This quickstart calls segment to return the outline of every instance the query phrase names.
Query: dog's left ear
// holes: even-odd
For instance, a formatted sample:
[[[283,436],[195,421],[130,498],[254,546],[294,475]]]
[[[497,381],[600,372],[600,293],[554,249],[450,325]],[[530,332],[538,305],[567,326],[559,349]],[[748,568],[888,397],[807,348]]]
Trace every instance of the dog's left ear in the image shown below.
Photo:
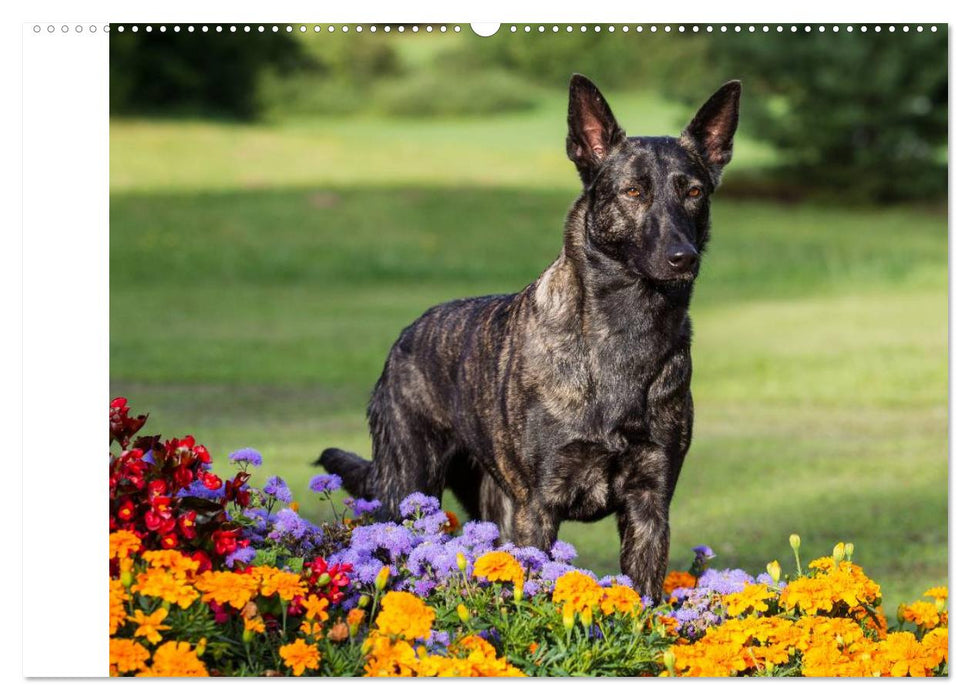
[[[567,150],[568,157],[575,163],[584,185],[589,185],[600,166],[606,158],[612,148],[624,140],[625,134],[616,121],[607,102],[592,81],[580,74],[574,74],[571,79],[569,96]]]
[[[736,79],[725,84],[709,98],[682,133],[681,138],[682,145],[700,154],[704,160],[711,174],[713,182],[717,187],[723,167],[732,159],[733,139],[738,123],[741,82]]]

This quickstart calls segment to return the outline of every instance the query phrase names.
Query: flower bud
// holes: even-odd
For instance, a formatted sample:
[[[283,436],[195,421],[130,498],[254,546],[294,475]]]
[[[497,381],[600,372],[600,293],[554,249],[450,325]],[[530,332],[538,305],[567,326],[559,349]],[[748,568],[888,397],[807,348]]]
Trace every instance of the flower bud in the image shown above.
[[[592,609],[589,607],[585,607],[580,614],[580,618],[581,622],[585,628],[591,627],[592,623]]]
[[[456,555],[456,562],[458,568],[461,573],[465,573],[468,563],[466,558],[460,550]]]
[[[801,537],[797,534],[794,533],[790,535],[789,540],[790,545],[794,550],[798,550],[801,545]]]
[[[390,574],[390,570],[388,566],[381,567],[381,569],[375,579],[375,588],[380,592],[386,587]]]
[[[770,661],[766,661],[764,665],[765,673],[770,674],[774,671],[775,667],[775,665]]]
[[[465,605],[460,603],[456,609],[457,614],[460,620],[464,623],[468,623],[470,617],[470,613],[468,609]]]
[[[319,576],[317,583],[318,586],[324,586],[330,583],[331,579],[330,575],[328,573],[324,573]]]
[[[359,608],[366,608],[370,604],[371,600],[370,596],[366,594],[361,595],[357,604]]]
[[[562,615],[562,621],[563,625],[567,632],[571,631],[574,625],[574,614],[572,610],[565,606]]]
[[[766,565],[766,571],[770,576],[774,584],[778,584],[781,577],[781,566],[777,560],[774,560]]]
[[[195,649],[197,656],[201,658],[204,654],[206,649],[207,641],[206,637],[202,637],[198,642]]]
[[[941,598],[935,598],[935,606],[938,613],[942,613],[945,609],[946,605],[946,601]]]
[[[517,583],[514,587],[513,594],[514,602],[518,603],[522,600],[523,594],[523,587],[521,583]]]
[[[896,613],[898,624],[903,624],[905,620],[906,605],[902,602],[898,607]]]
[[[855,548],[853,542],[845,543],[845,553],[847,561],[852,561],[852,557],[854,553]]]
[[[834,562],[839,563],[843,561],[845,557],[845,543],[839,542],[834,546],[833,551],[833,556]]]
[[[244,629],[242,636],[242,640],[245,645],[251,643],[254,637],[254,632],[250,629]]]
[[[126,589],[131,586],[133,582],[133,576],[131,570],[123,571],[121,572],[119,579]]]
[[[676,672],[675,665],[676,659],[674,651],[670,648],[665,650],[663,657],[663,662],[670,676],[675,676]]]

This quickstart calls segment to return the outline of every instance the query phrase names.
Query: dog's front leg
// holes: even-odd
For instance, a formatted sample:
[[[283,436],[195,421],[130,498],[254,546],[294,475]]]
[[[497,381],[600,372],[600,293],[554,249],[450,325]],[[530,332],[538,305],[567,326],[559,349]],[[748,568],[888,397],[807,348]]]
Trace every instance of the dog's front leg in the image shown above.
[[[665,574],[667,569],[670,532],[668,521],[669,501],[661,489],[638,489],[625,494],[623,505],[618,513],[618,524],[621,537],[621,571],[631,578],[638,590],[649,595],[655,603],[660,602]]]

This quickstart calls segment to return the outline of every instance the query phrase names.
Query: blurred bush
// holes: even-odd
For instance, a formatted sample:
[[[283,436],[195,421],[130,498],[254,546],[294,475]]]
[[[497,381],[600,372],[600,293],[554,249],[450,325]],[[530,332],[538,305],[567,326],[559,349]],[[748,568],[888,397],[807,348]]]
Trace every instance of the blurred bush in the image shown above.
[[[478,115],[525,110],[535,107],[538,101],[536,86],[508,72],[494,68],[475,70],[464,74],[456,70],[437,68],[416,73],[399,81],[384,84],[374,93],[374,109],[389,115],[410,117]]]
[[[947,196],[948,62],[947,29],[936,32],[812,32],[795,36],[785,33],[716,35],[687,40],[686,60],[666,64],[664,92],[691,104],[697,104],[699,77],[711,82],[713,67],[717,67],[717,81],[739,77],[744,85],[740,128],[777,148],[782,166],[774,175],[784,183],[798,183],[802,188],[839,194],[844,199],[883,201]]]
[[[295,40],[288,34],[270,33],[239,35],[225,31],[137,32],[119,32],[112,28],[109,44],[109,106],[112,114],[157,114],[198,115],[251,120],[261,111],[257,88],[260,74],[265,70],[290,71],[309,66],[308,60]]]

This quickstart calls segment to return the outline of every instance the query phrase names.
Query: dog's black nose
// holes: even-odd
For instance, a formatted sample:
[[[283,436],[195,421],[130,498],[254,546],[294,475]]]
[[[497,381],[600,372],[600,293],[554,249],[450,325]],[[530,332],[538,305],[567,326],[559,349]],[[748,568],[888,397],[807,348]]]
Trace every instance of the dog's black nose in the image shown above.
[[[693,269],[698,260],[698,254],[694,250],[680,249],[668,254],[668,262],[673,268],[679,272],[684,272]]]

